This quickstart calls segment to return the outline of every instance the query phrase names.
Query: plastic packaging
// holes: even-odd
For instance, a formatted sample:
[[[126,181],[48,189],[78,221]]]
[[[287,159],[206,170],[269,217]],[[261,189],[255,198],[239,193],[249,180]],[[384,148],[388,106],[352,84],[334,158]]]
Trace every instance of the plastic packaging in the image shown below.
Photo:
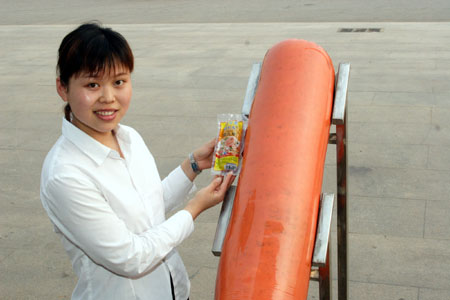
[[[238,114],[219,114],[217,118],[218,122],[218,133],[214,153],[211,172],[216,175],[225,175],[232,170],[233,175],[237,175],[240,171],[245,133],[247,123],[242,115]]]

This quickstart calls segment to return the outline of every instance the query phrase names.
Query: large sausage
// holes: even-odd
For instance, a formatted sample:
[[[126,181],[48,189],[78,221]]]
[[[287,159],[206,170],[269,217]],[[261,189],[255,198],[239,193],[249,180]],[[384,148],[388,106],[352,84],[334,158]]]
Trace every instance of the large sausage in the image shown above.
[[[260,79],[251,110],[245,142],[244,158],[229,226],[224,242],[217,275],[215,295],[215,300],[242,299],[267,300],[307,299],[312,256],[314,244],[324,165],[330,127],[334,86],[334,69],[331,59],[322,48],[311,42],[291,39],[278,43],[267,52],[261,70]]]

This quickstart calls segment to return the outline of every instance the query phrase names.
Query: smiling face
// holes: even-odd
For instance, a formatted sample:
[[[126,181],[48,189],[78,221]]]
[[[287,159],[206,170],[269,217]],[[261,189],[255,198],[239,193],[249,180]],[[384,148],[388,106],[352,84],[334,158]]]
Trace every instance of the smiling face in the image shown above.
[[[70,104],[73,116],[72,123],[80,129],[98,141],[103,143],[112,137],[112,131],[118,124],[128,109],[132,94],[131,76],[130,71],[123,67],[118,67],[111,69],[107,69],[103,72],[93,75],[86,72],[82,72],[78,75],[72,76],[69,80],[68,86],[63,85],[59,77],[57,80],[57,90],[62,99]]]

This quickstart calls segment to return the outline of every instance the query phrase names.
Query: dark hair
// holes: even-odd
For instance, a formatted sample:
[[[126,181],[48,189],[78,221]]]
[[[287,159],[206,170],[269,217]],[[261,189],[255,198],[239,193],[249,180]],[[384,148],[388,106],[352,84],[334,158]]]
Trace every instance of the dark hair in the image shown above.
[[[62,85],[68,88],[70,77],[77,76],[82,72],[86,72],[94,76],[109,69],[113,71],[118,65],[126,68],[132,73],[134,65],[134,59],[132,51],[126,39],[119,33],[103,26],[97,23],[84,23],[64,37],[59,48],[58,53],[57,72]],[[70,121],[70,114],[71,110],[68,103],[64,110],[66,119]]]

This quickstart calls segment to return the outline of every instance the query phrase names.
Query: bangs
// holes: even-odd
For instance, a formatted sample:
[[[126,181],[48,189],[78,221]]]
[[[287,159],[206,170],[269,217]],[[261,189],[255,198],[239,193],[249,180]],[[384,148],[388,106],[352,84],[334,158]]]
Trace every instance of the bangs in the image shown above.
[[[103,28],[96,24],[84,24],[66,36],[61,44],[59,51],[58,68],[59,77],[63,83],[67,85],[71,76],[78,76],[82,73],[86,73],[93,77],[105,72],[116,72],[118,68],[122,68],[127,69],[131,74],[134,66],[134,58],[131,49],[123,36],[116,32],[108,28]]]
[[[75,74],[80,76],[80,73],[87,73],[91,76],[96,76],[101,73],[110,72],[115,73],[118,68],[124,68],[131,72],[133,71],[133,57],[129,55],[131,51],[123,51],[125,45],[120,45],[120,41],[112,41],[103,36],[100,36],[90,41],[86,48],[86,52],[81,56],[84,58],[80,65],[80,67]]]

